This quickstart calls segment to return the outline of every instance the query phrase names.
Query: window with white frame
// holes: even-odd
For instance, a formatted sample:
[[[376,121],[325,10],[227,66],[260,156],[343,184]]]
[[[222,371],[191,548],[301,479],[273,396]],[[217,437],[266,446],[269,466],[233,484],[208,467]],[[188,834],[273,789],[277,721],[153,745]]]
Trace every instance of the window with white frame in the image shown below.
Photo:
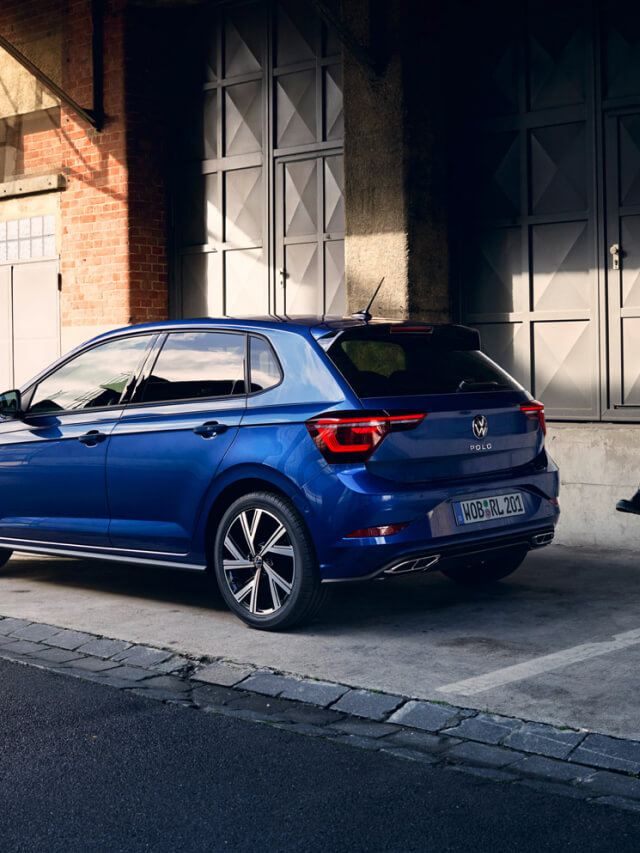
[[[45,215],[0,221],[0,263],[8,263],[45,258],[51,258],[56,256],[55,224],[55,215]]]

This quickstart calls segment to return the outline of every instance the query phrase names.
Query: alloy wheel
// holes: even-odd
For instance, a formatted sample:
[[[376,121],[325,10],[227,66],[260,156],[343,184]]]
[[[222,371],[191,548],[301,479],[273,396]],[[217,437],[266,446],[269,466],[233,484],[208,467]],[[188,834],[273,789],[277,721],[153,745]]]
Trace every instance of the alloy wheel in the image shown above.
[[[237,603],[251,614],[264,616],[276,613],[285,605],[291,594],[296,576],[296,558],[291,538],[285,524],[269,511],[259,508],[248,508],[241,511],[234,517],[227,529],[223,544],[223,558],[222,562],[225,581],[231,594]]]

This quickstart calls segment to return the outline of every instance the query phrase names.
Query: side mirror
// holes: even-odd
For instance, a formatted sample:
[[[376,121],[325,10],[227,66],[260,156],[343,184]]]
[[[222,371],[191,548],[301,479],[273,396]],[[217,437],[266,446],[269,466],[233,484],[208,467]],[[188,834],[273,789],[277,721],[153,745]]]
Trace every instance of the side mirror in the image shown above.
[[[18,419],[22,416],[21,399],[21,395],[19,390],[11,390],[0,395],[0,418],[7,419]]]

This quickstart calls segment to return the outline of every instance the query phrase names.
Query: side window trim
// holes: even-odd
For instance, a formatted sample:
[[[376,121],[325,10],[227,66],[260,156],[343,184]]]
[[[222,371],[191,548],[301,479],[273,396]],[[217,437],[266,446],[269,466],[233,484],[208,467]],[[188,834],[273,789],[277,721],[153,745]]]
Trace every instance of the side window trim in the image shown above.
[[[254,397],[272,390],[280,386],[284,380],[284,371],[276,350],[272,343],[267,336],[254,332],[250,332],[247,336],[246,356],[247,364],[247,371],[246,388],[248,397]],[[278,382],[272,385],[267,388],[256,391],[251,391],[251,346],[250,344],[251,338],[257,338],[263,340],[267,345],[273,355],[275,363],[278,369],[280,378]]]
[[[195,397],[161,401],[144,401],[143,397],[149,380],[165,346],[173,335],[184,334],[187,329],[173,329],[162,335],[150,357],[145,364],[143,374],[134,391],[134,399],[126,405],[133,407],[141,407],[180,405],[187,403],[227,400],[246,400],[248,393],[248,370],[249,354],[248,333],[241,330],[223,329],[213,327],[202,329],[191,330],[201,334],[227,334],[243,338],[244,350],[243,356],[244,366],[244,393],[235,395],[223,395],[211,397]]]
[[[130,381],[125,388],[117,405],[120,407],[126,406],[128,398],[134,394],[146,365],[150,359],[161,335],[154,333],[151,337],[144,352],[143,352],[133,373]]]
[[[123,401],[131,384],[131,380],[124,389],[117,404],[109,406],[92,407],[85,409],[63,409],[54,412],[30,413],[30,407],[34,396],[39,386],[59,370],[78,358],[104,345],[117,341],[124,341],[139,337],[150,337],[147,345],[132,375],[132,380],[136,378],[145,362],[157,339],[157,333],[146,331],[137,333],[120,335],[106,340],[98,341],[78,351],[73,352],[65,359],[56,364],[54,368],[42,376],[28,388],[23,397],[26,402],[25,414],[29,419],[55,417],[68,414],[75,415],[81,412],[99,412],[112,411],[125,405]]]
[[[142,405],[141,399],[147,384],[149,378],[152,373],[168,337],[168,333],[159,333],[156,337],[138,374],[137,380],[129,399],[124,403],[125,407]]]

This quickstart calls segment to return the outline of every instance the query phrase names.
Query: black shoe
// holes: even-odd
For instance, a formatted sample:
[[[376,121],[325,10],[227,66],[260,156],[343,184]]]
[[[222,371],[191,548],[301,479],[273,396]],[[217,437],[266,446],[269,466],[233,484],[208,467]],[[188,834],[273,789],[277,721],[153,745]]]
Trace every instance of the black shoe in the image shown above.
[[[622,512],[636,514],[640,515],[640,489],[630,500],[622,499],[616,505],[616,510]]]

